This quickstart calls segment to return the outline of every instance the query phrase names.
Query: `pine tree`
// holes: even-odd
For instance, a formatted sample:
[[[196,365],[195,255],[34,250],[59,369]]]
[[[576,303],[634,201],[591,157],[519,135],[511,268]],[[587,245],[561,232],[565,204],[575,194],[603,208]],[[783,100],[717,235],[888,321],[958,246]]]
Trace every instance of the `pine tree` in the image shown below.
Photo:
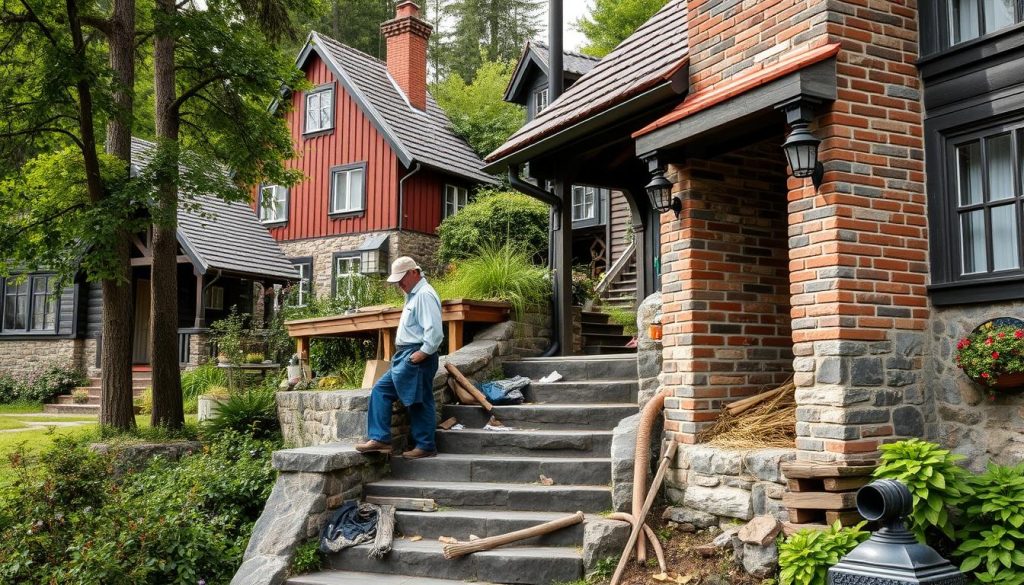
[[[518,59],[525,43],[536,36],[540,29],[540,21],[545,5],[544,0],[455,0],[448,7],[456,24],[450,40],[446,45],[446,70],[457,74],[468,83],[472,82],[477,70],[484,61],[501,62]]]

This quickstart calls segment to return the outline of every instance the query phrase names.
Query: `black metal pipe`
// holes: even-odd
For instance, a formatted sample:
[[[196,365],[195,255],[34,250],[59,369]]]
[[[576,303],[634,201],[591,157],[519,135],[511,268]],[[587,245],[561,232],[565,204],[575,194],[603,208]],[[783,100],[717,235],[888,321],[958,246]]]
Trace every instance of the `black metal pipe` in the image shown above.
[[[548,103],[554,102],[562,93],[564,86],[563,51],[563,0],[549,0],[549,23],[548,32],[549,44],[548,71],[549,89]]]
[[[525,194],[541,201],[551,206],[557,210],[561,207],[561,200],[553,193],[521,179],[520,174],[520,168],[518,164],[511,164],[508,168],[508,177],[510,185],[517,190]]]

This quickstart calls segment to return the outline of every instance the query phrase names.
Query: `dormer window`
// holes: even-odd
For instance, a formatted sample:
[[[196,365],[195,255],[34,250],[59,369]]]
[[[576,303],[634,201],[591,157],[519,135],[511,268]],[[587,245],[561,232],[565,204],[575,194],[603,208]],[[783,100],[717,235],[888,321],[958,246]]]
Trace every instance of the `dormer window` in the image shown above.
[[[548,105],[548,88],[542,89],[534,92],[534,116],[539,115]]]
[[[326,131],[333,128],[333,86],[329,85],[307,93],[305,97],[305,126],[304,133],[307,134]]]

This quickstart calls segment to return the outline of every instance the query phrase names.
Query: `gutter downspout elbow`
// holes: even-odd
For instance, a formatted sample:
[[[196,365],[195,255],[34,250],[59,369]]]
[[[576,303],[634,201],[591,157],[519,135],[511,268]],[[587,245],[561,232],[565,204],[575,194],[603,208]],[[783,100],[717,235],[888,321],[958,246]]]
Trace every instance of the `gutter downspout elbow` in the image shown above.
[[[422,166],[418,161],[414,168],[402,178],[399,182],[398,213],[397,230],[402,232],[404,224],[404,191],[405,183],[408,179],[422,170]]]

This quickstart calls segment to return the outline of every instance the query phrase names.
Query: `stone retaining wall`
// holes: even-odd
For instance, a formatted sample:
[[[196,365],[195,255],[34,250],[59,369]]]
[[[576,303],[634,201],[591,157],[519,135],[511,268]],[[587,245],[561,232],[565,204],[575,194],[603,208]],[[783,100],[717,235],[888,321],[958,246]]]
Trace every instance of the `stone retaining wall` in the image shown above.
[[[680,444],[675,461],[666,477],[667,494],[670,501],[682,505],[684,511],[692,517],[689,522],[700,528],[719,523],[732,523],[737,520],[747,521],[758,515],[771,515],[782,521],[788,520],[788,514],[781,502],[786,482],[780,466],[783,462],[795,459],[797,450],[778,448],[771,449],[733,450],[701,444],[697,445]]]
[[[26,377],[37,371],[53,366],[72,367],[85,371],[95,363],[95,344],[94,340],[61,338],[35,339],[0,340],[0,373],[7,373],[19,378]],[[87,351],[86,341],[91,342],[91,352]]]

